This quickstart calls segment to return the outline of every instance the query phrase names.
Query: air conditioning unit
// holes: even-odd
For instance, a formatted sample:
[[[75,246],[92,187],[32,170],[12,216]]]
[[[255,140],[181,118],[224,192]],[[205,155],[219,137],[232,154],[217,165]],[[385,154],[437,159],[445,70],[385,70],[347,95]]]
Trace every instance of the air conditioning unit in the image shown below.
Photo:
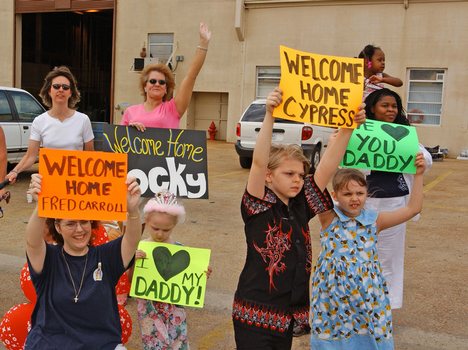
[[[147,58],[134,58],[133,69],[135,71],[141,71],[146,65],[156,63],[165,63],[159,58],[154,58],[151,57]]]
[[[145,63],[144,58],[134,58],[134,60],[133,67],[134,71],[141,71],[144,67]]]
[[[436,80],[439,81],[443,81],[444,79],[444,73],[437,73],[436,76]]]

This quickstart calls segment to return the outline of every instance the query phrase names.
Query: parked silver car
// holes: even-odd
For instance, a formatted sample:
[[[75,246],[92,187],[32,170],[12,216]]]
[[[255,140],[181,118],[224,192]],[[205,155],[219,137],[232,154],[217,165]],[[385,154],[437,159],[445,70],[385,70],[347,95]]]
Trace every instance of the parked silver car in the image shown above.
[[[301,146],[305,155],[311,160],[311,172],[314,172],[320,160],[322,153],[327,146],[330,135],[334,132],[333,128],[324,127],[276,118],[273,128],[272,142],[282,144],[297,144]],[[236,126],[237,141],[235,145],[235,149],[239,156],[239,161],[242,168],[247,168],[251,167],[253,150],[255,146],[257,136],[262,124],[265,113],[265,99],[260,99],[252,102],[244,112]]]
[[[20,161],[27,149],[29,140],[31,125],[35,117],[45,112],[44,107],[28,92],[22,89],[0,86],[0,125],[3,129],[6,137],[6,141],[8,156],[8,162],[10,166]]]

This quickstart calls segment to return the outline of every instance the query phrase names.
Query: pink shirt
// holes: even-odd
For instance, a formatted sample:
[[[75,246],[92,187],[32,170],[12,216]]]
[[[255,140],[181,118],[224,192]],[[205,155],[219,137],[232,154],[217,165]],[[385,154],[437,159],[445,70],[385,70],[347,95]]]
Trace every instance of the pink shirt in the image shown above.
[[[173,98],[167,102],[163,102],[151,112],[145,111],[144,104],[132,105],[126,109],[121,121],[121,125],[128,125],[132,122],[141,122],[145,127],[156,128],[168,128],[175,129],[179,128],[179,121],[180,117]]]

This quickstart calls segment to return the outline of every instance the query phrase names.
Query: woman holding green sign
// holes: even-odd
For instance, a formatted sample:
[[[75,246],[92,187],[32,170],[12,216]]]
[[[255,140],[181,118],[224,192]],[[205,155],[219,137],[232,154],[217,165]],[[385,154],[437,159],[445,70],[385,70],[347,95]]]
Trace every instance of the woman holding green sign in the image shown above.
[[[390,302],[392,309],[398,309],[402,307],[403,295],[404,252],[405,244],[406,222],[380,232],[377,245],[379,258],[382,267],[383,273],[388,285]],[[370,196],[367,201],[367,207],[380,211],[390,211],[405,207],[408,200],[414,176],[410,174],[397,173],[380,171],[372,171],[367,176],[368,192]],[[366,98],[366,115],[368,119],[409,126],[410,124],[403,109],[400,96],[395,92],[389,89],[384,88],[373,92]],[[426,171],[432,166],[432,157],[421,144],[420,151],[424,156],[426,164]]]
[[[26,229],[26,250],[28,266],[37,296],[37,300],[31,319],[31,329],[26,340],[25,349],[126,349],[122,344],[122,333],[115,291],[115,286],[120,277],[133,261],[135,253],[141,234],[141,226],[138,205],[141,191],[135,178],[127,178],[127,229],[125,235],[105,244],[95,247],[88,245],[91,237],[92,224],[91,220],[55,219],[55,229],[62,239],[56,245],[45,243],[43,236],[46,219],[38,216],[37,206],[31,216]],[[41,175],[33,174],[29,188],[35,200],[41,191]]]

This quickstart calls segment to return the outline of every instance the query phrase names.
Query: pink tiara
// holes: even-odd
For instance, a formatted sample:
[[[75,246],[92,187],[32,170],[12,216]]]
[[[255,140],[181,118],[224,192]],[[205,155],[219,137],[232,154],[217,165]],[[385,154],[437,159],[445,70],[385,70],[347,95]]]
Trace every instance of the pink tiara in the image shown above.
[[[167,190],[162,191],[157,193],[154,198],[150,199],[143,209],[145,215],[152,212],[162,212],[177,217],[177,222],[182,223],[185,219],[185,209],[183,205],[179,204],[175,195]]]

